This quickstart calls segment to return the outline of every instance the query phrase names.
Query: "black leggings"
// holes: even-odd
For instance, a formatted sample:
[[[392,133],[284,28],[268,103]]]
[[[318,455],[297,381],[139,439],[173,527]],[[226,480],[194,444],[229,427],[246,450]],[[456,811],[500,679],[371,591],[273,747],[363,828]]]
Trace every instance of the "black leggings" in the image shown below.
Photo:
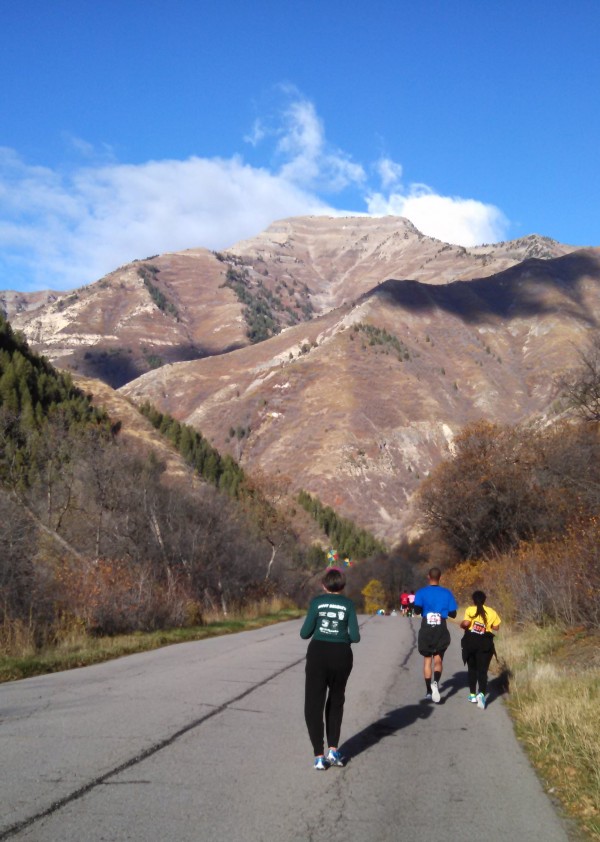
[[[470,693],[475,694],[478,686],[481,693],[485,694],[487,690],[488,671],[491,660],[493,656],[493,651],[474,650],[467,655],[466,662],[468,672],[468,676]]]
[[[345,687],[353,665],[353,654],[350,644],[311,640],[308,647],[306,659],[305,706],[305,719],[315,756],[324,754],[324,733],[323,712],[325,709],[325,723],[328,745],[336,748],[339,743],[345,697]]]

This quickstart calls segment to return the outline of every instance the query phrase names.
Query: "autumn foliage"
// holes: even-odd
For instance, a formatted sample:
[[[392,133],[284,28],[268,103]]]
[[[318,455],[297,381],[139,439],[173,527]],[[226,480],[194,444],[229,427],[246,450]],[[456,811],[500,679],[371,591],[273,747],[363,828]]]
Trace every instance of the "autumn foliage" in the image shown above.
[[[118,634],[135,629],[147,631],[167,627],[178,627],[201,623],[201,611],[199,603],[193,600],[183,582],[171,573],[162,581],[158,580],[150,565],[133,567],[123,560],[100,560],[75,563],[71,560],[64,560],[57,566],[56,575],[59,597],[58,608],[63,617],[75,617],[89,634]]]
[[[600,614],[595,597],[600,586],[600,442],[596,425],[565,422],[551,428],[518,428],[482,422],[468,426],[456,440],[455,456],[441,465],[421,487],[419,498],[426,543],[445,549],[458,563],[445,575],[445,582],[465,601],[474,589],[483,588],[492,602],[515,620],[541,623],[550,620],[567,625],[598,626]]]
[[[385,608],[387,602],[385,589],[382,583],[375,579],[371,579],[362,590],[362,594],[364,598],[364,610],[366,614],[374,613],[380,609]]]

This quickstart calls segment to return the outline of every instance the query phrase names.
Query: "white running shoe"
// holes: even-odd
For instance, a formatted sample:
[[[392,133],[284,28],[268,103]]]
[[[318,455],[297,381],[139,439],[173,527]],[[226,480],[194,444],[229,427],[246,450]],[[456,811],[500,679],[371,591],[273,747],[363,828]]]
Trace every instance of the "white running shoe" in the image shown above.
[[[477,694],[477,704],[478,708],[484,710],[486,707],[486,699],[484,694],[480,692],[480,693]]]
[[[344,761],[340,753],[337,749],[330,748],[326,757],[326,761],[330,766],[344,767]]]
[[[438,682],[432,681],[431,685],[432,691],[432,701],[436,704],[440,702],[441,698],[440,691],[439,692]]]
[[[315,758],[314,765],[314,769],[320,770],[324,770],[328,769],[328,764],[324,756],[320,756]]]

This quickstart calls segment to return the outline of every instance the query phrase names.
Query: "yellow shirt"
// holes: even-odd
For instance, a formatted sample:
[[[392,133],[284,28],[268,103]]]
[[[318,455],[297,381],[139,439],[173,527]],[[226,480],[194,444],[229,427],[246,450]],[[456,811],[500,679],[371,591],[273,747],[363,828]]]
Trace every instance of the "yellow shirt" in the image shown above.
[[[500,625],[501,619],[494,609],[486,605],[484,608],[486,615],[486,621],[484,624],[482,616],[476,616],[478,611],[477,607],[473,605],[466,608],[464,618],[465,620],[470,622],[468,630],[479,634],[492,631],[492,627]]]

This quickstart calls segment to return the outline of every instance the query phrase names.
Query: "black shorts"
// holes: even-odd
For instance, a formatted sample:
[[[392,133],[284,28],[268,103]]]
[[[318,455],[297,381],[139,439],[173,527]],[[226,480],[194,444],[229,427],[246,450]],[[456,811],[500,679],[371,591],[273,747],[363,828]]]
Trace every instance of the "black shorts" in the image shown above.
[[[478,652],[489,654],[491,659],[496,653],[495,648],[495,636],[490,632],[486,632],[482,635],[474,633],[469,630],[466,630],[461,641],[461,646],[463,661],[466,665],[469,656]]]
[[[444,619],[440,625],[432,626],[428,625],[423,619],[418,635],[418,650],[421,655],[425,657],[430,657],[436,654],[443,654],[450,644],[451,640],[449,631]]]

